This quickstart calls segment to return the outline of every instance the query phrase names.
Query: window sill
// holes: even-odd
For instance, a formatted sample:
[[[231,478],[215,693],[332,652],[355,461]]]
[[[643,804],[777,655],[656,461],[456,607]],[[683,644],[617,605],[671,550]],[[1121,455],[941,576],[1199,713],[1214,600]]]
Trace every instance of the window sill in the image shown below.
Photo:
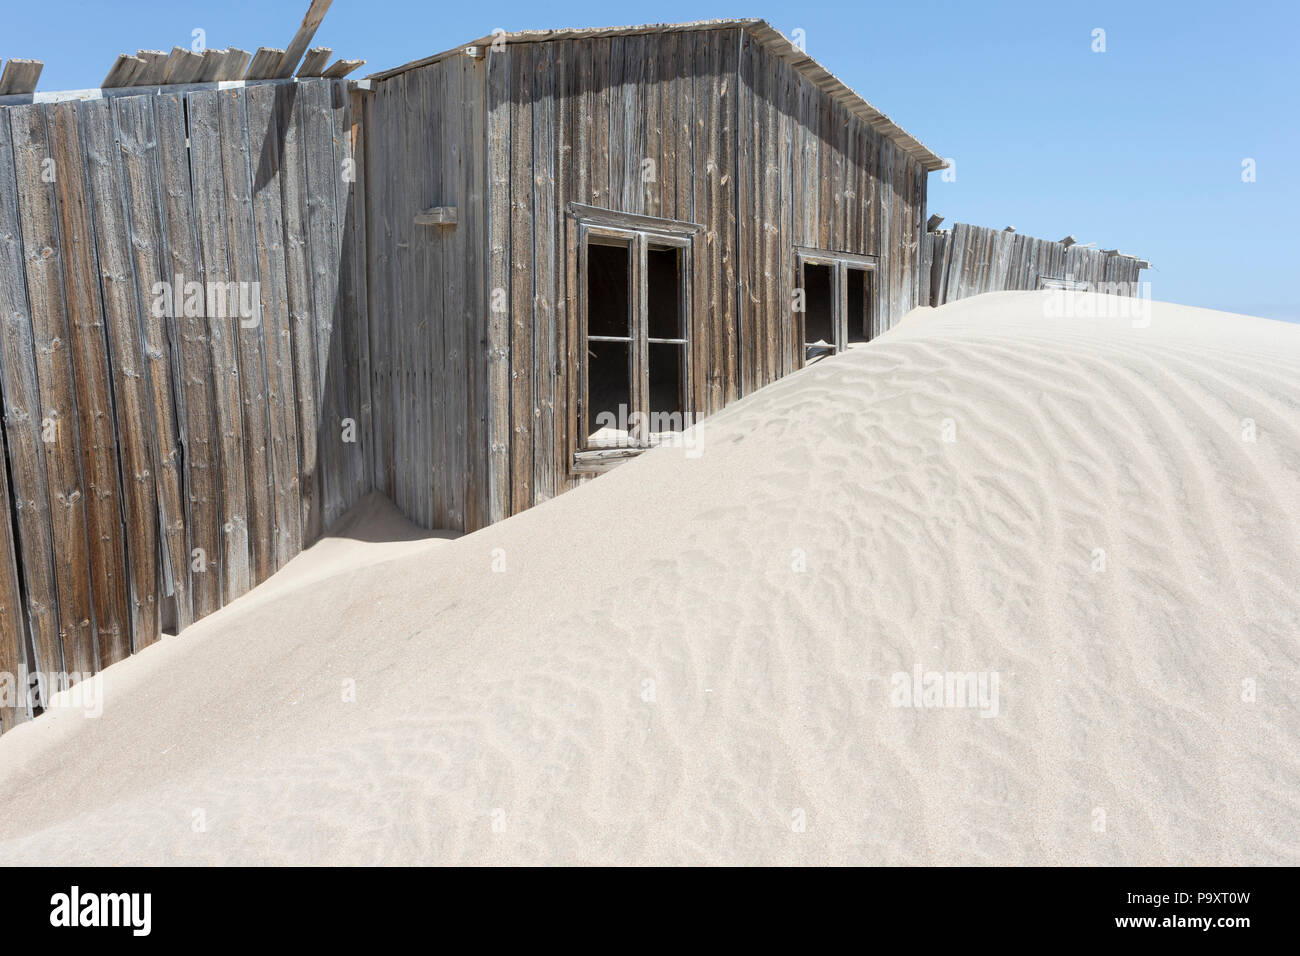
[[[572,473],[578,475],[603,473],[649,450],[649,447],[625,447],[599,448],[575,452],[571,464]]]

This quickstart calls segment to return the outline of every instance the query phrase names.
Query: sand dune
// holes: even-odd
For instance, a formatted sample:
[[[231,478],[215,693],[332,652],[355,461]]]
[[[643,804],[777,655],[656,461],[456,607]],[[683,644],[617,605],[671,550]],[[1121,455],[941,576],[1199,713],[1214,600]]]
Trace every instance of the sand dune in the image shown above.
[[[876,342],[793,375],[703,423],[698,457],[665,447],[515,519],[455,541],[422,537],[372,497],[346,528],[246,599],[105,673],[103,717],[54,712],[0,739],[0,863],[1093,863],[1300,864],[1300,326],[1156,303],[1144,328],[1125,318],[1049,318],[1048,293],[997,293],[914,314]],[[941,697],[926,697],[931,673],[974,676],[975,700]],[[1078,312],[1097,303],[1070,296]]]

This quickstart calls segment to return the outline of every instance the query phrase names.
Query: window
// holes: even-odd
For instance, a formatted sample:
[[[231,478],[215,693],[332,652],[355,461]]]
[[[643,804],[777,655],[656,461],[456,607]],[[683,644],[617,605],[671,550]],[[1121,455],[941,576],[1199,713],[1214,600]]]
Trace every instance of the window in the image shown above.
[[[577,407],[574,411],[573,466],[575,472],[601,471],[693,425],[690,348],[691,264],[698,225],[620,213],[572,203],[570,207],[578,294],[574,332],[583,346],[577,353]]]
[[[797,287],[804,294],[796,301],[795,320],[800,326],[805,346],[805,362],[838,352],[853,344],[869,341],[873,334],[873,318],[875,257],[799,249],[796,253]]]

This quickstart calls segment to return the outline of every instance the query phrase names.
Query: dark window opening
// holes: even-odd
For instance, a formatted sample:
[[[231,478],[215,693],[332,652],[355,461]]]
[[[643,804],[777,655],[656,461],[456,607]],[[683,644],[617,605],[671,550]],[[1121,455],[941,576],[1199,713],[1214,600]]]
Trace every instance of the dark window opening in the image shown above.
[[[650,432],[664,432],[683,431],[687,424],[685,414],[687,408],[686,393],[686,348],[684,344],[651,343],[648,347],[649,383],[649,415],[648,428]]]
[[[847,340],[849,344],[868,342],[871,337],[870,306],[870,289],[871,275],[868,270],[851,268],[846,269],[847,277]]]
[[[648,335],[650,339],[684,339],[681,321],[681,306],[682,288],[680,264],[682,249],[675,247],[660,248],[648,247],[647,252],[647,306]]]
[[[628,246],[592,244],[588,245],[588,290],[588,335],[596,336],[630,337],[629,276],[630,250]]]
[[[631,406],[631,378],[628,342],[588,341],[588,398],[587,431],[589,441],[594,444],[622,444],[627,438],[629,410]]]
[[[620,444],[626,440],[632,396],[631,358],[630,246],[590,243],[587,250],[588,341],[587,346],[587,436],[592,444]]]
[[[669,443],[673,433],[685,430],[694,420],[690,334],[693,245],[699,226],[670,220],[659,220],[574,205],[579,233],[579,332],[585,339],[577,373],[579,392],[572,465],[575,474],[597,474],[638,454],[642,449]]]
[[[833,350],[836,340],[834,332],[833,266],[805,263],[803,267],[804,313],[805,341],[810,357],[817,351],[823,351],[828,347]]]

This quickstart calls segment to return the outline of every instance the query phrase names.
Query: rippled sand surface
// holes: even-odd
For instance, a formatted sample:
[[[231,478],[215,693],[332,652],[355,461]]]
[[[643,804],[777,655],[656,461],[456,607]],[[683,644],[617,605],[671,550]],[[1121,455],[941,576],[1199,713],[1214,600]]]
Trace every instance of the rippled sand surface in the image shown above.
[[[422,536],[376,496],[362,503],[339,530],[244,600],[106,672],[102,718],[57,711],[0,738],[0,862],[77,863],[1300,863],[1300,326],[1156,303],[1149,320],[1052,317],[1047,293],[996,293],[917,313],[869,345],[807,368],[704,422],[695,455],[663,448],[528,513],[459,540]]]

